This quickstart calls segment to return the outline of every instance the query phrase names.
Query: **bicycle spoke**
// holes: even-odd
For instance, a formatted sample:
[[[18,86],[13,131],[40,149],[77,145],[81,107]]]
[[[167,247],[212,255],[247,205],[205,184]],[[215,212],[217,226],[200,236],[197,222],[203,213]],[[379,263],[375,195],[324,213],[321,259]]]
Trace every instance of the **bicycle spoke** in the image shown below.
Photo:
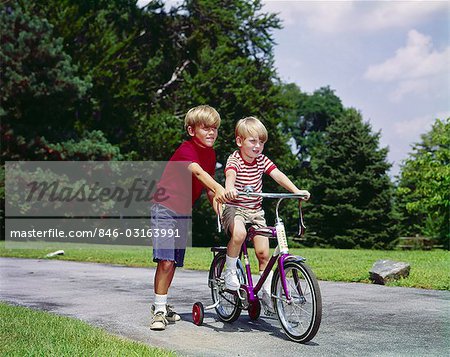
[[[225,287],[223,276],[225,261],[225,255],[218,255],[213,261],[210,270],[210,275],[214,285],[211,287],[212,299],[214,303],[218,302],[218,304],[215,308],[220,320],[227,322],[231,322],[237,319],[241,313],[241,309],[239,297],[237,295],[224,291]],[[243,272],[238,269],[238,273],[243,277]]]
[[[292,339],[299,342],[310,340],[316,334],[321,318],[321,311],[316,310],[316,293],[315,288],[312,284],[310,276],[306,276],[305,273],[310,274],[300,263],[294,262],[287,262],[285,266],[285,272],[286,286],[291,297],[290,301],[287,300],[281,281],[280,275],[277,275],[276,286],[275,284],[276,311],[281,324],[288,336]]]

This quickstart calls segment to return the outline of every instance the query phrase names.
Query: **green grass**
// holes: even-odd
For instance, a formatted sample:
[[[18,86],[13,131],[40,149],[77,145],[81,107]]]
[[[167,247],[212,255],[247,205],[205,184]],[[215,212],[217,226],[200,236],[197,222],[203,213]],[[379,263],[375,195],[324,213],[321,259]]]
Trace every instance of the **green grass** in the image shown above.
[[[0,355],[5,356],[176,356],[172,352],[157,348],[150,347],[144,344],[125,339],[109,334],[98,328],[94,328],[83,322],[70,318],[54,315],[44,312],[0,303],[0,351]]]
[[[305,257],[319,280],[369,283],[369,271],[375,261],[379,259],[387,259],[408,262],[411,266],[410,277],[387,284],[393,286],[414,287],[418,288],[442,290],[450,290],[450,252],[441,250],[423,251],[390,251],[368,250],[349,250],[310,248],[291,249],[291,253]],[[148,247],[137,247],[111,246],[107,248],[96,245],[57,244],[53,246],[40,243],[39,249],[6,249],[3,241],[0,245],[0,256],[28,258],[44,258],[47,253],[59,249],[65,249],[65,255],[53,259],[80,261],[124,265],[128,266],[145,267],[155,266],[152,260],[152,250]],[[209,248],[189,248],[186,254],[185,269],[208,270],[212,255]],[[250,255],[253,272],[257,273],[257,263],[252,251]]]

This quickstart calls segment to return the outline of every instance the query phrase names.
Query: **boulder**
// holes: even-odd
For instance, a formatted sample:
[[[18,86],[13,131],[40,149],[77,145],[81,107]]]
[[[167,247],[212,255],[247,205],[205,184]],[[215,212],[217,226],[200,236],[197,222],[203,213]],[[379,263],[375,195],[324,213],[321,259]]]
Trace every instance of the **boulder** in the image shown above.
[[[374,283],[384,285],[387,281],[397,280],[401,278],[405,278],[409,276],[410,268],[410,264],[404,262],[400,262],[388,260],[378,260],[373,264],[372,268],[369,272],[370,278]]]

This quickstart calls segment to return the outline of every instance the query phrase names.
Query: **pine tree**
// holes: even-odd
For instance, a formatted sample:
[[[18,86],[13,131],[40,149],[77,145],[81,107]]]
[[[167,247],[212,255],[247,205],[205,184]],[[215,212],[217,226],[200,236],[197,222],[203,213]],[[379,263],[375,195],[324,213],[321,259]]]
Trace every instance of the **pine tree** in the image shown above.
[[[64,50],[62,39],[54,36],[53,27],[47,20],[26,11],[16,2],[7,2],[0,6],[0,29],[2,45],[0,49],[1,79],[2,92],[0,106],[0,114],[2,133],[8,131],[8,135],[21,136],[24,141],[33,140],[37,137],[44,136],[48,139],[65,139],[71,135],[76,117],[76,109],[82,99],[91,86],[89,78],[82,79],[77,74],[77,68],[70,57]]]
[[[307,166],[311,158],[311,149],[318,144],[322,137],[323,133],[332,122],[343,113],[344,108],[340,99],[330,87],[323,87],[315,91],[311,94],[303,93],[298,86],[292,83],[282,86],[283,95],[288,101],[290,108],[288,112],[288,124],[285,129],[292,137],[295,140],[297,157],[304,166]]]
[[[379,133],[372,134],[370,125],[362,121],[361,114],[354,109],[346,109],[343,115],[338,118],[327,128],[322,142],[313,150],[311,167],[312,175],[310,190],[312,194],[311,202],[307,212],[307,221],[309,225],[309,234],[307,238],[309,243],[344,248],[378,248],[387,247],[393,238],[393,233],[390,227],[391,219],[391,183],[387,173],[390,166],[386,160],[387,148],[379,149]]]

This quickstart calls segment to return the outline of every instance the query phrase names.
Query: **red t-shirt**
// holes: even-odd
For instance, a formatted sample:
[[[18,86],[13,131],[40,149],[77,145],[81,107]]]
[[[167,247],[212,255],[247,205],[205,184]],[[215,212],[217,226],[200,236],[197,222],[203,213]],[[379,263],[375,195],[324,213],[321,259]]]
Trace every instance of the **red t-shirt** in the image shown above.
[[[186,168],[192,163],[197,163],[209,174],[214,177],[215,173],[216,159],[216,155],[213,148],[203,148],[197,145],[191,140],[182,143],[176,150],[170,159],[157,186],[164,189],[167,199],[160,203],[166,207],[178,213],[187,214],[191,215],[192,206],[200,196],[204,187],[202,183]]]

